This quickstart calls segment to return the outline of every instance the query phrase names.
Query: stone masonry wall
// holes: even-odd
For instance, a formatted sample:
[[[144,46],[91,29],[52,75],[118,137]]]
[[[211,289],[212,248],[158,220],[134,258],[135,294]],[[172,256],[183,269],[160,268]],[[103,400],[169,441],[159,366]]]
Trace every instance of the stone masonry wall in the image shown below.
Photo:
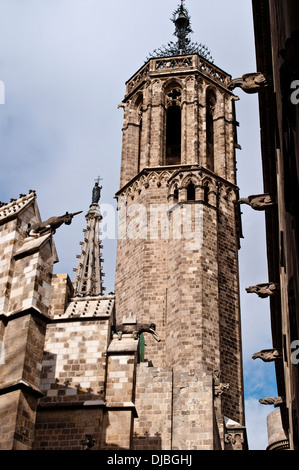
[[[2,312],[6,312],[8,308],[9,296],[11,285],[11,280],[13,272],[14,262],[13,255],[15,242],[16,242],[17,233],[16,229],[17,225],[17,220],[12,220],[4,224],[0,225],[0,245],[1,249],[0,256],[0,307]]]
[[[234,275],[239,271],[238,262],[238,246],[239,242],[236,229],[237,205],[236,207],[237,193],[234,191],[228,191],[222,188],[220,192],[219,202],[220,206],[218,221],[218,249],[219,271],[219,298],[220,326],[221,336],[220,340],[221,350],[220,362],[221,377],[222,383],[229,383],[229,392],[226,392],[222,398],[222,413],[239,423],[244,425],[243,380],[242,370],[241,339],[241,330],[240,309],[238,276]]]
[[[171,368],[160,368],[150,367],[148,362],[138,364],[137,368],[136,385],[136,396],[135,403],[137,416],[134,420],[132,450],[171,450],[172,430],[172,372]]]
[[[14,271],[11,281],[11,288],[10,299],[8,308],[10,312],[23,310],[31,307],[35,308],[44,315],[48,315],[50,296],[52,272],[53,267],[52,246],[52,242],[49,240],[37,251],[29,256],[26,255],[26,252],[19,255],[15,255]]]
[[[1,417],[1,448],[8,450],[18,449],[23,450],[32,448],[37,402],[40,395],[40,377],[49,302],[49,296],[53,264],[55,259],[55,251],[50,233],[46,238],[32,239],[26,236],[27,224],[40,220],[38,209],[35,203],[35,195],[30,194],[1,207],[0,216],[0,246],[1,266],[0,273],[1,307],[0,311],[1,319],[0,401]]]
[[[166,214],[165,205],[167,206],[167,178],[171,174],[162,172],[152,172],[146,181],[138,181],[139,185],[132,194],[126,193],[120,197],[125,197],[127,205],[125,209],[127,217],[126,222],[126,232],[121,227],[121,233],[118,243],[118,251],[115,283],[116,305],[116,324],[121,324],[123,316],[131,312],[136,315],[138,323],[155,323],[157,333],[161,340],[159,344],[148,334],[146,340],[146,359],[152,360],[154,366],[160,366],[163,362],[165,334],[164,330],[165,322],[167,266],[167,234],[160,227],[160,222]],[[164,215],[160,216],[158,208],[163,203]]]
[[[101,448],[102,442],[106,385],[106,352],[110,340],[111,328],[114,312],[114,301],[112,296],[94,298],[79,298],[71,299],[67,296],[72,292],[70,282],[67,275],[54,276],[51,299],[54,301],[51,310],[52,322],[47,328],[45,345],[42,366],[41,389],[45,396],[39,401],[33,449],[62,450],[84,450],[83,442],[87,433],[91,434],[94,441],[93,449],[97,450]]]
[[[45,401],[50,401],[53,399],[60,401],[71,400],[76,400],[83,394],[88,394],[98,398],[103,396],[105,381],[105,375],[106,363],[105,352],[107,348],[107,339],[109,332],[109,319],[107,320],[94,320],[67,322],[61,322],[48,325],[46,339],[43,361],[43,368],[41,384],[42,391],[46,393]]]
[[[101,438],[103,431],[103,410],[98,408],[86,406],[78,409],[74,408],[39,409],[36,422],[35,431],[35,438],[33,450],[59,450],[76,451],[86,450],[85,440],[87,435],[91,435],[94,442],[92,450],[99,450],[101,447]]]

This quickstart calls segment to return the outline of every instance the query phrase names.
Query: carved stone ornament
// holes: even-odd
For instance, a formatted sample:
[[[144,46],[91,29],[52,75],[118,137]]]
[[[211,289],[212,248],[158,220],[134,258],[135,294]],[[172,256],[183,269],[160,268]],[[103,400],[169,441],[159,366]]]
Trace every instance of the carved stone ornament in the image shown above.
[[[82,211],[78,212],[69,214],[68,212],[62,216],[49,218],[46,222],[37,223],[32,225],[28,224],[27,236],[36,237],[43,235],[47,233],[55,233],[57,228],[58,228],[63,224],[70,225],[74,216],[83,212]]]
[[[260,404],[267,405],[274,405],[272,406],[277,407],[281,406],[284,402],[283,398],[281,397],[266,397],[268,398],[260,399],[259,402]]]
[[[228,450],[243,450],[244,437],[242,432],[233,432],[233,431],[226,434],[225,435],[225,448]]]
[[[268,85],[267,81],[265,77],[262,73],[256,72],[258,73],[252,73],[244,74],[242,77],[234,79],[229,83],[228,88],[232,90],[238,87],[239,87],[245,92],[249,94],[253,94],[258,92],[263,88]]]
[[[255,286],[251,286],[247,288],[246,287],[246,292],[249,293],[255,293],[261,298],[266,298],[272,296],[277,295],[279,291],[279,285],[276,283],[262,283],[264,284],[259,284]]]
[[[265,362],[272,362],[278,359],[282,359],[282,355],[280,351],[276,349],[266,349],[254,354],[252,357],[253,360],[260,359]]]
[[[230,390],[229,389],[229,383],[224,384],[224,383],[221,382],[221,373],[219,370],[215,370],[213,375],[214,389],[214,397],[218,397],[222,395],[224,391]]]
[[[255,210],[260,211],[262,211],[276,204],[276,203],[269,194],[263,194],[259,195],[252,195],[245,198],[240,199],[239,202],[241,204],[246,204],[250,206]]]

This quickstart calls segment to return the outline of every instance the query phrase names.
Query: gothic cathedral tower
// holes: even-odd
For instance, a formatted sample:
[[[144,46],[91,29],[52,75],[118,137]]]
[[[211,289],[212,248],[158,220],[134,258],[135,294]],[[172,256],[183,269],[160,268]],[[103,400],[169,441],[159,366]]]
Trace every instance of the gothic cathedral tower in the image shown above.
[[[244,420],[244,405],[238,272],[238,254],[241,225],[236,182],[235,150],[237,146],[234,105],[235,97],[229,88],[231,77],[215,65],[205,47],[191,42],[189,36],[191,31],[189,14],[182,1],[173,16],[177,43],[155,52],[145,64],[126,82],[126,94],[121,106],[124,110],[123,140],[120,188],[117,194],[120,220],[115,290],[116,300],[116,324],[121,325],[124,317],[132,316],[140,327],[145,324],[155,331],[155,335],[144,334],[145,347],[140,346],[139,362],[136,374],[136,411],[133,448],[151,448],[140,436],[159,436],[163,449],[246,449],[246,434]]]

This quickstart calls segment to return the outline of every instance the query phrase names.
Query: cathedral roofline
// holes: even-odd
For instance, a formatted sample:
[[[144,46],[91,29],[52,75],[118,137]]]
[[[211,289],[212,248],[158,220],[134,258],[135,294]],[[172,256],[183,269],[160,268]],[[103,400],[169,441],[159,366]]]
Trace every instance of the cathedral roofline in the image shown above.
[[[17,199],[11,198],[10,203],[0,202],[0,224],[6,222],[11,219],[16,217],[26,209],[30,204],[36,200],[37,196],[35,190],[30,190],[28,195],[22,194]]]

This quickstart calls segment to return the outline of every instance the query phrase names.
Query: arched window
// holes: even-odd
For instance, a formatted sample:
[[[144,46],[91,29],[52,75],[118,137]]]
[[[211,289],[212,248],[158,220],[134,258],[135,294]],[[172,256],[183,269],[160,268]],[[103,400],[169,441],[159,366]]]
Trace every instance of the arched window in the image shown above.
[[[141,148],[142,128],[142,114],[143,96],[139,95],[136,101],[135,105],[137,109],[138,129],[138,134],[137,139],[138,137],[138,147],[137,156],[138,160],[137,167],[137,171],[140,172],[141,168],[140,169],[141,163]]]
[[[213,90],[208,90],[206,100],[206,154],[207,168],[212,171],[214,171],[214,114],[216,102],[216,96]]]
[[[142,113],[140,113],[139,120],[139,128],[138,145],[138,172],[140,172],[141,168],[140,169],[141,163],[141,145],[142,127]]]
[[[204,186],[204,202],[207,203],[208,203],[209,199],[209,187],[207,183]]]
[[[179,188],[175,187],[174,192],[174,200],[177,201],[178,201],[179,195],[178,189]]]
[[[191,180],[187,188],[187,201],[195,201],[195,186]]]
[[[165,161],[166,165],[176,165],[181,163],[181,97],[181,92],[178,88],[174,88],[167,94],[166,113],[166,156]]]

